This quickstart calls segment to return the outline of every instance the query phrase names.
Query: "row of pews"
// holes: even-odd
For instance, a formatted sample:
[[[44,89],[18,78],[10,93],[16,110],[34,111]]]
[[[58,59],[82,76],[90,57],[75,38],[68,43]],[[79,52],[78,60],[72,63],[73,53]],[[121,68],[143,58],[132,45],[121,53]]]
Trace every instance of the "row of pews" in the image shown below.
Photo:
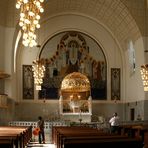
[[[23,127],[15,126],[0,126],[0,147],[15,148],[25,148],[25,147],[32,138],[32,126]]]
[[[144,122],[146,123],[142,123],[134,124],[136,123],[132,124],[128,124],[122,125],[120,127],[120,133],[128,136],[129,137],[136,137],[142,139],[144,147],[144,148],[148,148],[148,122]]]
[[[131,137],[125,134],[112,134],[108,132],[104,132],[103,130],[93,129],[95,128],[76,126],[67,127],[63,127],[57,126],[59,127],[53,127],[52,130],[52,143],[55,144],[56,148],[71,148],[78,147],[76,148],[83,147],[106,147],[123,148],[127,147],[139,148],[143,148],[143,143],[142,138],[138,137]]]

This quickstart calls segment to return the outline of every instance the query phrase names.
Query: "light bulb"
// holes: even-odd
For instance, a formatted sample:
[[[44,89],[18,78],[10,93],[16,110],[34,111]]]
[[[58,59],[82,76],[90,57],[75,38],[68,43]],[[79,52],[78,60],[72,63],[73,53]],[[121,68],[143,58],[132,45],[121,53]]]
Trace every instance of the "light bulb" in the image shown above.
[[[40,12],[43,13],[44,11],[44,9],[42,8],[40,8]]]
[[[40,2],[38,0],[36,3],[37,8],[38,7],[40,7]]]
[[[39,23],[37,22],[39,21],[35,20],[33,22],[35,25]]]
[[[40,15],[36,15],[36,19],[39,20],[40,19]]]
[[[35,15],[34,12],[30,11],[27,13],[31,16],[34,16]]]
[[[38,24],[37,23],[36,28],[40,28],[40,24]]]
[[[17,3],[16,6],[17,9],[20,9],[20,4]]]
[[[23,25],[23,22],[19,22],[19,24],[22,28]]]
[[[26,15],[24,13],[20,13],[20,17],[22,18]]]
[[[28,3],[28,0],[23,0],[23,1],[25,4]]]

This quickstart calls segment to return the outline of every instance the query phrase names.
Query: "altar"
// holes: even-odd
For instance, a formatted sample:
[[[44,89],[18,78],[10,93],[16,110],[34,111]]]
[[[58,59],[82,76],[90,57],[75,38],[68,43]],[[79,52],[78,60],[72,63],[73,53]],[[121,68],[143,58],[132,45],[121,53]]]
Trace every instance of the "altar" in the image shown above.
[[[62,115],[62,117],[65,121],[76,122],[86,123],[90,123],[91,121],[91,114],[87,113],[84,113],[80,115],[81,114],[78,114],[74,113],[76,114],[66,113]]]
[[[68,120],[72,122],[80,122],[78,121],[85,122],[91,122],[92,108],[92,101],[90,89],[90,83],[88,77],[83,74],[78,72],[74,72],[69,74],[63,79],[61,86],[59,102],[59,108],[61,117],[65,120]]]

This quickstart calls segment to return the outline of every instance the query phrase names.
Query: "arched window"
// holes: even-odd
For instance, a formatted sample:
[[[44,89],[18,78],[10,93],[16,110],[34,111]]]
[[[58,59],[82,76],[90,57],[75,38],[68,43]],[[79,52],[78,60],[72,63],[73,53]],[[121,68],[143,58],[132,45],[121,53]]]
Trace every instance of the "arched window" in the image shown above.
[[[129,61],[130,71],[130,75],[132,75],[135,71],[136,65],[135,54],[135,50],[133,44],[133,43],[130,39],[128,46],[128,53]]]

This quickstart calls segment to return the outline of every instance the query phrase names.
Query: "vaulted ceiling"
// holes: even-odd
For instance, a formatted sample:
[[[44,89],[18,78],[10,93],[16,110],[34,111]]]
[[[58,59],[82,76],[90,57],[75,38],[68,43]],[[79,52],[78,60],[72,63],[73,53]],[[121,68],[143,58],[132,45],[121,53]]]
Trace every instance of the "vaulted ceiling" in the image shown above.
[[[126,40],[130,38],[130,39],[135,40],[140,36],[145,36],[148,32],[148,26],[147,28],[148,20],[147,9],[148,9],[146,5],[146,0],[45,0],[44,5],[45,12],[44,13],[41,21],[46,20],[50,17],[53,16],[61,14],[67,14],[71,13],[75,14],[84,15],[92,18],[98,21],[105,26],[111,31],[115,34],[121,44],[124,44]],[[15,27],[19,19],[19,12],[15,7],[15,0],[0,0],[0,18],[1,20],[0,25],[4,25],[8,27]]]

